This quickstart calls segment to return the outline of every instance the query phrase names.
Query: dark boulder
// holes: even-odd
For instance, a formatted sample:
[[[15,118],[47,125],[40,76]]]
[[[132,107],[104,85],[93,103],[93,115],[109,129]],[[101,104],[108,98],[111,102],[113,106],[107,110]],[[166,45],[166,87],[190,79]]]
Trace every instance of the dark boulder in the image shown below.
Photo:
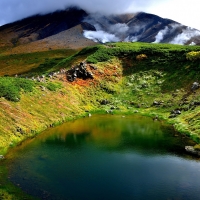
[[[80,64],[76,66],[71,68],[71,69],[66,72],[67,80],[71,82],[75,81],[78,78],[83,79],[85,80],[91,78],[89,79],[93,79],[94,77],[93,73],[89,71],[88,71],[86,63],[82,62]]]

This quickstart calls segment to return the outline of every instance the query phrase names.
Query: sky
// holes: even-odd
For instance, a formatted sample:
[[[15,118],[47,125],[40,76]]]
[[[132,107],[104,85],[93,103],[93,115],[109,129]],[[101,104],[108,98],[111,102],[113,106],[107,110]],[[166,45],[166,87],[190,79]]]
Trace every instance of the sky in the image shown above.
[[[131,12],[137,12],[141,11],[150,13],[158,15],[164,18],[168,18],[183,24],[200,30],[200,20],[199,22],[200,14],[199,10],[200,0],[137,0],[0,0],[0,26],[32,15],[39,14],[45,14],[59,9],[60,10],[72,5],[77,5],[82,8],[90,12],[99,12],[107,14],[111,14]]]

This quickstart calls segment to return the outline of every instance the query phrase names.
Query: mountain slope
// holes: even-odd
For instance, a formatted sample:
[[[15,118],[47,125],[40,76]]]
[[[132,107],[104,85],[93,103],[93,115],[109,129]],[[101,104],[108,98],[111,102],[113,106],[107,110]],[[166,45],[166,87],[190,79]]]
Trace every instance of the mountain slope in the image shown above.
[[[0,52],[15,53],[42,51],[52,49],[72,48],[77,49],[95,44],[91,41],[103,43],[107,42],[128,41],[135,42],[133,41],[164,43],[193,44],[200,44],[200,31],[188,27],[169,19],[164,19],[156,15],[140,12],[142,13],[115,15],[111,15],[107,16],[99,13],[91,14],[79,8],[69,8],[63,11],[59,11],[45,15],[37,15],[0,27]],[[73,35],[69,33],[73,31]]]
[[[179,44],[200,44],[200,31],[183,25],[179,23],[169,19],[164,19],[158,16],[151,14],[141,12],[131,16],[128,14],[124,21],[124,15],[113,16],[95,15],[90,15],[84,19],[90,24],[94,25],[97,31],[85,31],[84,36],[95,41],[99,41],[104,43],[104,41],[114,42],[119,41],[129,41],[133,42],[137,41],[144,42],[168,43]]]
[[[26,48],[35,49],[34,45],[41,45],[38,51],[42,50],[47,48],[41,43],[46,43],[46,41],[41,41],[44,39],[70,29],[79,25],[80,25],[82,20],[88,15],[84,10],[75,8],[71,8],[64,11],[57,11],[57,12],[45,15],[39,15],[31,17],[0,27],[0,48],[4,48],[9,47],[15,48],[16,46],[20,46],[32,43],[36,41],[40,41],[42,42],[31,45],[25,46],[22,48],[22,52],[26,52]],[[62,38],[66,39],[66,35],[68,35],[69,40],[73,40],[73,35],[64,34],[59,38],[62,39]],[[85,29],[96,30],[91,26],[82,24]],[[80,35],[82,30],[78,29],[76,34]],[[63,45],[57,45],[57,49],[62,48],[63,49]],[[84,46],[88,46],[90,42]],[[52,38],[48,39],[51,40]],[[79,46],[82,47],[82,45]],[[51,49],[51,44],[50,47]]]

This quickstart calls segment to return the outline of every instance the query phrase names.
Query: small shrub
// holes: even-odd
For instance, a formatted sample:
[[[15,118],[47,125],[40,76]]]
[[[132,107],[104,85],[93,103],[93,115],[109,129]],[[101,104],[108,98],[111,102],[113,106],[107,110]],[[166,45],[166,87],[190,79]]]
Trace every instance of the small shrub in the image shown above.
[[[140,54],[136,56],[136,60],[140,61],[143,60],[147,59],[147,55],[145,54]]]
[[[194,52],[196,51],[193,51],[186,54],[186,59],[191,61],[200,60],[200,51]]]
[[[46,87],[47,89],[51,91],[55,91],[62,88],[61,84],[59,83],[55,83],[49,82]]]
[[[32,81],[26,79],[20,78],[19,79],[15,79],[16,85],[20,88],[22,89],[26,92],[32,92],[35,85],[36,84]]]
[[[3,97],[10,101],[12,101],[16,102],[20,100],[20,92],[22,89],[26,92],[30,92],[33,91],[34,83],[33,81],[20,78],[5,77],[1,77],[0,80],[0,97]]]
[[[3,97],[7,99],[8,100],[17,102],[15,101],[19,101],[20,97],[20,91],[18,87],[14,84],[13,84],[11,80],[6,81],[5,77],[4,79],[3,77],[0,82],[1,83],[0,86],[1,84],[0,91],[0,97]]]

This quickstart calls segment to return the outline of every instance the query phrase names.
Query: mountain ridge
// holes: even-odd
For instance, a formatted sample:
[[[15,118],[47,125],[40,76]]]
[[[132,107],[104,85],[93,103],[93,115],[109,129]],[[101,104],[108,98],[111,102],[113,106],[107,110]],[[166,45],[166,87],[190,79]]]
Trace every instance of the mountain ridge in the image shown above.
[[[71,48],[77,49],[92,45],[96,42],[102,43],[109,42],[115,42],[122,41],[133,42],[137,41],[142,42],[147,42],[183,44],[187,44],[200,45],[200,31],[183,25],[170,19],[165,19],[153,14],[145,13],[144,12],[113,15],[105,15],[98,13],[89,13],[80,8],[71,7],[63,11],[58,11],[44,15],[35,15],[0,27],[0,50],[9,53],[10,49],[15,53],[20,52],[19,49],[23,46],[23,50],[28,43],[31,49],[31,45],[33,46],[33,51],[37,50],[34,47],[37,43],[42,46],[36,51],[42,51],[42,49],[47,50],[42,43],[37,41],[48,40],[53,38],[51,37],[59,34],[60,37],[59,41],[66,40],[66,36],[60,34],[62,32],[75,28],[78,32],[74,31],[73,37],[76,38],[79,45],[74,45],[74,40],[68,34],[69,45],[53,45],[49,44],[49,49]],[[82,28],[76,29],[77,25]],[[83,37],[79,37],[81,33]],[[25,50],[21,51],[25,53]]]

